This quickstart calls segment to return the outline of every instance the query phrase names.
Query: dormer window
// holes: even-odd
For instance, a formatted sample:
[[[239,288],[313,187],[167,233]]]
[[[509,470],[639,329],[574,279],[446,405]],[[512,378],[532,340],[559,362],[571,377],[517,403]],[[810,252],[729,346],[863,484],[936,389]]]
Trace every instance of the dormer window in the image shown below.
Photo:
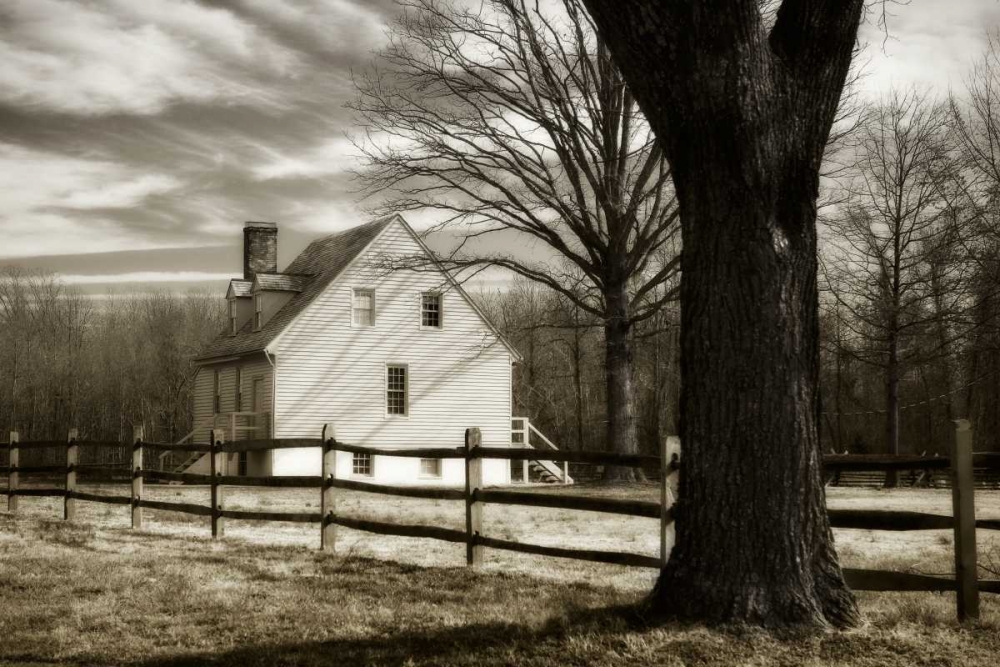
[[[262,326],[263,296],[259,293],[254,296],[254,329],[259,330]]]
[[[441,304],[441,295],[438,293],[424,293],[421,297],[421,328],[431,328],[436,329],[441,328],[442,319]]]
[[[230,331],[231,335],[236,335],[237,331],[237,303],[235,297],[228,300]]]
[[[369,327],[373,325],[374,321],[374,309],[375,297],[374,290],[368,289],[354,289],[352,296],[352,325],[356,327]]]

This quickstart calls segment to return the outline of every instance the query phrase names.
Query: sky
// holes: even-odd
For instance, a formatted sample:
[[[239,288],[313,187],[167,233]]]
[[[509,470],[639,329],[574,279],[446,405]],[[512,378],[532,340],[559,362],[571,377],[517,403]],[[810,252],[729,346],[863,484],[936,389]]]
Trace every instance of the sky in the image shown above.
[[[391,0],[1,0],[0,5],[0,263],[50,270],[89,293],[157,286],[180,290],[195,286],[220,289],[241,271],[242,225],[248,219],[279,223],[279,267],[286,266],[311,239],[367,221],[364,203],[357,201],[351,170],[358,163],[348,137],[354,132],[345,102],[352,98],[351,74],[369,66],[395,10]],[[913,0],[908,4],[888,4],[887,30],[880,28],[873,12],[861,33],[866,62],[863,95],[876,98],[892,86],[926,86],[946,95],[949,87],[961,89],[963,75],[984,50],[987,28],[1000,28],[1000,0]]]

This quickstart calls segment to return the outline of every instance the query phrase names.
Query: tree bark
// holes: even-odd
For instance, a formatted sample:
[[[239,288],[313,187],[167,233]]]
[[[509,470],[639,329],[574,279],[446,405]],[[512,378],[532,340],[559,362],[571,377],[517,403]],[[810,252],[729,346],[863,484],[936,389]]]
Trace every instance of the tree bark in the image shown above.
[[[629,310],[629,295],[625,283],[610,288],[605,296],[607,315],[604,328],[605,332],[606,378],[608,414],[607,430],[607,440],[613,453],[634,454],[638,452],[631,351],[629,336],[630,325]],[[633,481],[645,479],[640,469],[619,466],[606,466],[603,477],[607,481]]]
[[[816,207],[821,159],[847,72],[862,9],[861,0],[838,3],[784,0],[769,33],[756,0],[685,2],[586,0],[603,35],[665,148],[676,186],[682,222],[681,432],[684,460],[676,509],[676,543],[650,599],[651,610],[673,618],[713,622],[745,622],[768,626],[849,626],[857,621],[856,604],[842,577],[826,512],[818,437],[818,378],[819,372]]]
[[[890,336],[886,373],[886,453],[897,456],[900,454],[899,447],[899,390],[900,374],[898,348],[898,340],[893,327]],[[899,472],[894,470],[886,472],[884,488],[894,488],[898,486]]]

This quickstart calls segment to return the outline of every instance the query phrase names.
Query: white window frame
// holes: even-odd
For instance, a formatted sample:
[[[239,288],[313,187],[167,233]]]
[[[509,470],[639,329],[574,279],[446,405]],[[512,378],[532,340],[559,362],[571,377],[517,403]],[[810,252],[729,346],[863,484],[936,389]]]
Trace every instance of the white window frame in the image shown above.
[[[237,327],[237,302],[235,298],[231,298],[229,301],[229,309],[230,331],[231,335],[236,335],[238,330]]]
[[[375,457],[368,453],[362,453],[354,452],[352,455],[351,476],[354,477],[370,478],[374,477],[375,467]],[[361,458],[366,456],[368,472],[357,472],[358,467],[358,463]]]
[[[423,479],[441,479],[442,475],[442,459],[438,458],[421,458],[419,461],[419,477]],[[425,471],[424,467],[427,462],[434,464],[434,472],[429,472]]]
[[[258,292],[254,296],[254,330],[260,330],[263,325],[263,301],[262,294]]]
[[[373,288],[352,288],[351,293],[351,324],[352,328],[370,328],[375,326],[376,318],[376,290]],[[360,309],[356,309],[355,304],[357,297],[365,293],[370,298],[369,317],[369,324],[361,323],[356,320],[355,311]]]
[[[404,363],[386,363],[383,373],[384,389],[383,388],[384,406],[384,413],[386,418],[399,418],[404,419],[409,418],[410,414],[409,408],[410,398],[410,391],[409,387],[410,381],[409,365]],[[389,373],[390,369],[399,369],[403,369],[404,373],[403,402],[403,413],[393,413],[389,411]]]
[[[421,330],[439,330],[443,329],[443,296],[442,292],[429,291],[420,293],[420,306],[419,321]],[[438,325],[426,325],[424,322],[424,301],[425,297],[436,297],[438,310],[437,309]]]

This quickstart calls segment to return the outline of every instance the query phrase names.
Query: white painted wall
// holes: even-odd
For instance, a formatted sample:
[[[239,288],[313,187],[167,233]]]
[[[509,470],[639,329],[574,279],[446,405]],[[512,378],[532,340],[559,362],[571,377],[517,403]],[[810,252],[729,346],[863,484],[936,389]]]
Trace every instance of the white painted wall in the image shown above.
[[[290,291],[266,290],[262,290],[256,293],[261,296],[262,315],[261,322],[261,328],[297,293]],[[256,306],[252,306],[251,315],[253,315],[253,308]]]
[[[510,355],[467,301],[436,271],[384,270],[385,255],[411,255],[422,250],[402,225],[394,223],[286,329],[270,349],[276,362],[275,437],[318,437],[325,422],[333,424],[339,441],[375,447],[461,447],[466,427],[480,427],[484,446],[510,446]],[[419,459],[375,458],[374,477],[375,482],[462,484],[465,466],[461,460],[444,461],[441,480],[419,479]],[[276,450],[273,454],[273,475],[314,475],[320,472],[321,457],[319,449]],[[388,363],[408,365],[409,415],[386,415],[385,368]],[[375,288],[375,325],[358,329],[351,324],[352,288]],[[420,293],[434,290],[442,292],[443,327],[439,330],[420,329]],[[509,464],[505,461],[484,461],[484,481],[489,484],[509,483]],[[338,476],[350,476],[351,456],[344,453],[338,461]]]
[[[202,366],[195,377],[193,407],[196,432],[191,441],[202,443],[209,442],[213,413],[213,373],[218,369],[220,380],[220,414],[236,411],[236,390],[237,368],[242,368],[242,411],[253,411],[253,383],[256,378],[259,382],[261,407],[264,412],[271,413],[273,390],[272,368],[263,353],[239,360]],[[248,461],[248,475],[271,475],[271,457],[269,452],[251,452]],[[208,472],[207,456],[189,469],[192,473]],[[235,453],[230,464],[230,472],[236,475],[237,463]],[[226,421],[220,418],[220,426]]]

